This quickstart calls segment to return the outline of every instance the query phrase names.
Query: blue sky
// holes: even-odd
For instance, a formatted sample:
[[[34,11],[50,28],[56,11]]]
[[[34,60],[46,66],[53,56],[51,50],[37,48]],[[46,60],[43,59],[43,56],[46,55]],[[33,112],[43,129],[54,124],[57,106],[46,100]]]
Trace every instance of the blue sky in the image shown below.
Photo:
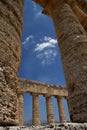
[[[66,86],[62,66],[61,59],[57,42],[56,37],[54,26],[52,20],[48,17],[42,14],[41,15],[42,8],[40,7],[30,0],[25,0],[24,12],[23,25],[22,44],[22,53],[21,64],[19,72],[19,77],[24,78],[30,80],[34,80],[38,82],[42,82],[59,85],[64,86]],[[32,118],[32,98],[29,94],[25,94],[24,97],[24,110],[25,120],[31,120]],[[41,120],[46,120],[45,97],[39,96],[40,107],[41,111]],[[57,104],[56,99],[52,98],[54,111],[55,119],[58,120],[58,115]],[[66,102],[64,102],[64,103],[66,110],[67,119],[69,119],[67,107]]]

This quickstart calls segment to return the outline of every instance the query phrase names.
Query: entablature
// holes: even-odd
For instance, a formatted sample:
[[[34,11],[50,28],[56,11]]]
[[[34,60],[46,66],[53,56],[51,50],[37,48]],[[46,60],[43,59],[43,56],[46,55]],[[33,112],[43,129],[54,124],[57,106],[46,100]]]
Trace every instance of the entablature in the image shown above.
[[[50,84],[46,84],[37,82],[24,79],[19,79],[19,86],[20,86],[18,90],[19,95],[21,92],[22,94],[27,93],[31,93],[29,94],[37,93],[35,94],[46,96],[44,95],[57,96],[67,97],[68,96],[68,92],[67,88],[66,88],[59,86]]]

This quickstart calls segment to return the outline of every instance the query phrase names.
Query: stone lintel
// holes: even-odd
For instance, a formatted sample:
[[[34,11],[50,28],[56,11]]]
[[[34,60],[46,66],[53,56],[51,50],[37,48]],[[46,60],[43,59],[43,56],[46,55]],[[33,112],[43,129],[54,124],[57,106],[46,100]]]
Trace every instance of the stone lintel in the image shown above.
[[[68,95],[68,93],[67,88],[62,87],[55,85],[49,84],[45,84],[32,81],[30,81],[23,79],[19,79],[19,82],[20,86],[19,84],[20,88],[18,89],[18,93],[28,93],[32,95],[33,94],[43,95],[44,97],[44,95],[51,96],[58,96],[67,97]]]

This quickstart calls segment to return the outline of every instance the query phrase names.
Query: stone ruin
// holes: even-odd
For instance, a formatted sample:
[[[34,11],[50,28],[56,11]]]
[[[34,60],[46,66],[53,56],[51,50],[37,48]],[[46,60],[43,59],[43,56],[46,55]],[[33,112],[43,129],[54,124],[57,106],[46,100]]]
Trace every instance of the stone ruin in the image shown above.
[[[22,126],[23,126],[24,122],[24,114],[23,116],[24,110],[24,101],[23,94],[28,93],[31,95],[33,100],[32,101],[32,125],[35,126],[40,126],[41,122],[40,121],[40,111],[38,97],[39,95],[43,95],[45,97],[46,101],[47,118],[48,125],[49,124],[55,123],[54,122],[54,117],[52,105],[52,101],[51,97],[54,96],[57,100],[59,111],[59,115],[60,121],[61,123],[65,123],[66,122],[66,118],[64,110],[63,101],[62,103],[62,98],[66,98],[64,99],[67,100],[68,94],[68,92],[66,88],[63,88],[59,86],[47,84],[37,83],[39,82],[30,81],[23,79],[19,79],[20,89],[19,87],[18,92],[17,105],[18,103],[17,110],[17,118],[19,121],[19,125]]]
[[[40,115],[39,110],[38,95],[42,95],[46,97],[47,114],[48,124],[55,122],[54,121],[52,106],[51,96],[55,96],[57,99],[59,108],[60,122],[66,122],[63,105],[61,101],[62,97],[66,98],[68,102],[70,117],[72,122],[87,122],[87,4],[85,0],[33,0],[44,8],[42,12],[48,16],[53,20],[56,33],[60,50],[66,80],[67,84],[67,88],[57,87],[59,86],[46,85],[29,81],[22,79],[17,79],[18,72],[19,66],[20,68],[21,48],[22,25],[23,14],[24,0],[0,0],[0,126],[23,125],[23,94],[27,92],[31,94],[33,98],[33,125],[40,125]]]

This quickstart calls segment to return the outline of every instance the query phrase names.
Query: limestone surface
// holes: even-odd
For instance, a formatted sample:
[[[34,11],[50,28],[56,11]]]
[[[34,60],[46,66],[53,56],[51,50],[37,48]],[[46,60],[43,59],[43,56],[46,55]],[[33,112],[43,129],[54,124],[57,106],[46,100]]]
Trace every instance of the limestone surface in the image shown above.
[[[17,97],[17,93],[18,81],[17,76],[20,63],[21,51],[21,41],[22,27],[23,9],[23,0],[19,1],[20,0],[0,0],[0,126],[3,125],[15,125],[17,124],[16,117],[16,111]]]
[[[68,103],[71,121],[74,122],[87,122],[87,2],[84,0],[54,0],[56,1],[52,0],[48,1],[49,0],[42,0],[44,1],[43,4],[41,0],[33,0],[44,8],[43,13],[47,15],[52,18],[56,32],[58,43],[60,50],[63,65],[65,77],[67,83],[68,93]]]
[[[53,124],[46,126],[42,126],[38,127],[40,126],[35,127],[35,126],[28,127],[24,126],[18,127],[0,127],[0,130],[87,130],[87,123],[82,124],[70,123],[66,123],[64,124]]]

